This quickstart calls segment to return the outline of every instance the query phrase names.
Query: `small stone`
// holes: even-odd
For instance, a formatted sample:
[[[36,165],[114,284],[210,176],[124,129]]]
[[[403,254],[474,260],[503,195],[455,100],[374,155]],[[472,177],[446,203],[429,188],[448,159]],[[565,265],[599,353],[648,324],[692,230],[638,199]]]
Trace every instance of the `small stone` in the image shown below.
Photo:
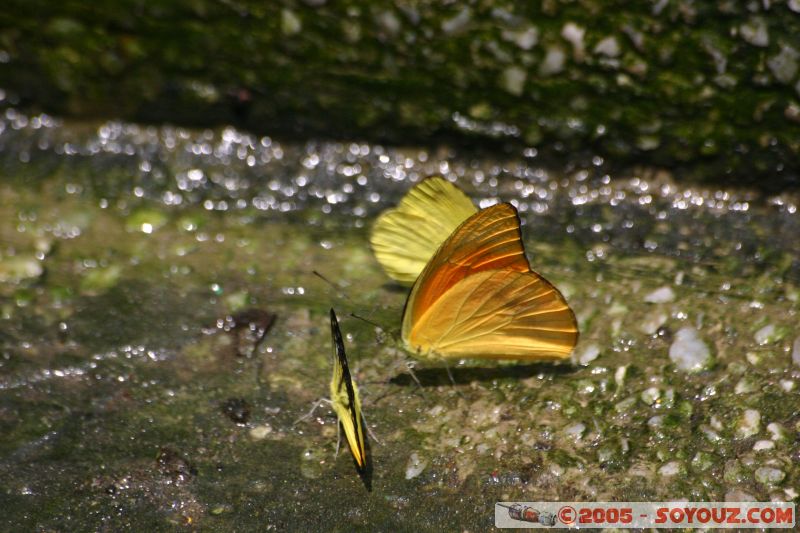
[[[608,57],[619,57],[621,50],[616,37],[612,36],[608,36],[597,43],[594,49],[594,53],[604,55]]]
[[[655,432],[659,431],[663,425],[664,419],[663,415],[657,415],[650,418],[647,422],[648,427]]]
[[[737,429],[737,435],[741,438],[747,438],[757,434],[760,430],[760,425],[761,415],[759,411],[752,409],[747,409],[743,414]]]
[[[524,29],[515,31],[509,30],[503,30],[501,36],[504,40],[515,43],[520,48],[527,51],[533,48],[538,43],[539,31],[535,26],[530,26]]]
[[[736,385],[734,390],[736,394],[742,394],[755,392],[758,388],[755,382],[749,378],[745,377],[740,380]]]
[[[539,71],[540,75],[545,76],[553,75],[563,71],[566,58],[566,53],[561,47],[555,46],[551,46],[547,50],[545,57],[540,66]]]
[[[672,288],[668,286],[664,286],[655,290],[644,297],[644,301],[648,303],[666,303],[674,301],[675,297],[675,294]]]
[[[259,425],[251,429],[249,432],[250,437],[254,440],[262,440],[266,438],[272,431],[272,427],[268,424],[262,424],[264,425]]]
[[[791,10],[797,13],[800,13],[800,0],[788,0],[787,4],[790,10]]]
[[[710,366],[712,359],[709,348],[699,336],[698,331],[691,327],[684,327],[677,331],[672,344],[669,349],[669,357],[676,365],[681,370],[689,372],[698,372]]]
[[[792,352],[792,359],[795,365],[800,366],[800,336],[794,340]]]
[[[754,444],[753,449],[755,451],[761,451],[771,449],[775,447],[774,441],[768,440],[759,440]]]
[[[620,390],[624,385],[624,383],[627,371],[627,365],[618,367],[615,373],[614,377],[616,385]]]
[[[785,477],[785,473],[777,468],[769,467],[760,467],[755,472],[755,477],[757,481],[765,485],[776,485],[783,481]]]
[[[376,20],[379,26],[388,34],[393,36],[399,33],[401,29],[401,22],[392,10],[387,10],[377,14]]]
[[[757,331],[754,336],[756,342],[760,345],[769,344],[767,343],[773,342],[776,332],[776,327],[772,324],[768,324]]]
[[[410,457],[408,461],[406,466],[405,477],[408,480],[412,479],[420,475],[427,465],[428,464],[426,460],[420,458],[416,452],[413,452]]]
[[[680,473],[683,469],[682,464],[678,461],[672,461],[665,464],[659,468],[658,472],[661,476],[668,477],[673,476]]]
[[[621,414],[628,412],[632,409],[636,402],[636,397],[631,397],[626,399],[619,402],[614,406],[616,411]]]
[[[464,7],[458,14],[451,18],[442,22],[441,26],[442,30],[445,34],[456,34],[466,28],[471,19],[472,13],[470,7]]]
[[[745,24],[740,25],[740,32],[743,39],[750,44],[761,47],[765,47],[769,45],[769,37],[767,24],[765,19],[758,16],[753,16]]]
[[[660,327],[667,323],[668,315],[660,311],[654,311],[645,317],[639,325],[639,330],[646,335],[655,335]]]
[[[780,52],[767,60],[768,66],[777,80],[782,83],[787,84],[791,83],[798,71],[798,58],[800,58],[800,53],[792,47],[788,45],[781,46]]]
[[[786,439],[787,434],[785,428],[781,424],[774,422],[768,424],[766,429],[770,434],[770,438],[774,441],[778,441]]]
[[[659,389],[655,387],[650,387],[641,393],[641,398],[644,403],[648,405],[653,405],[659,398],[661,393]]]
[[[714,458],[708,453],[700,451],[696,453],[691,462],[692,468],[699,471],[704,471],[710,468],[714,463]]]
[[[587,365],[598,357],[600,353],[600,349],[596,344],[592,343],[587,345],[581,350],[577,353],[575,359],[579,365]]]
[[[521,96],[523,92],[525,83],[527,76],[527,72],[523,69],[517,66],[512,66],[507,68],[502,72],[500,84],[506,91],[515,96]]]
[[[584,44],[585,28],[582,27],[572,22],[568,22],[562,27],[561,36],[573,46],[573,53],[576,60],[581,61],[584,55]]]
[[[292,10],[284,8],[281,13],[281,29],[284,35],[294,35],[298,33],[302,30],[302,22],[298,16]]]
[[[576,440],[581,438],[585,432],[586,428],[585,424],[581,423],[577,423],[567,427],[563,430],[566,435],[570,437],[575,438]]]

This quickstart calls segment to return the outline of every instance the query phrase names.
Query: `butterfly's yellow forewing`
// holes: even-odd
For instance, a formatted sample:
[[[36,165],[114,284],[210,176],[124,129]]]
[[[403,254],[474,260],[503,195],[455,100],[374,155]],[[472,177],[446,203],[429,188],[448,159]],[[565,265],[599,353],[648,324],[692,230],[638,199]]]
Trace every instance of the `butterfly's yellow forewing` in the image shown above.
[[[335,312],[331,308],[330,315],[333,350],[333,373],[330,385],[331,402],[334,410],[344,431],[349,447],[359,472],[363,473],[367,466],[368,457],[366,452],[363,419],[357,387],[350,374],[345,353],[343,340]]]
[[[376,258],[386,273],[393,279],[401,283],[409,285],[413,284],[439,246],[462,222],[475,213],[477,209],[466,195],[452,184],[441,177],[431,177],[423,181],[410,190],[396,208],[384,212],[377,220],[372,230],[370,241]]]
[[[578,330],[574,314],[559,291],[540,275],[531,270],[522,245],[519,219],[515,208],[509,204],[498,204],[473,215],[457,228],[442,244],[419,276],[406,303],[402,326],[402,338],[407,348],[420,357],[511,359],[524,360],[553,360],[567,358],[578,340]]]

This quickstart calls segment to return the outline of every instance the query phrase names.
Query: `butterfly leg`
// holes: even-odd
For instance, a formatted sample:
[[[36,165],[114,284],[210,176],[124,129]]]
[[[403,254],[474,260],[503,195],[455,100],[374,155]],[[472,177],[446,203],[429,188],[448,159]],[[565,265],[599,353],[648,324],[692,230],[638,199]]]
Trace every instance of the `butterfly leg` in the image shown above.
[[[292,425],[293,427],[302,421],[309,419],[320,405],[325,404],[331,405],[332,403],[328,398],[322,398],[315,401],[313,406],[311,410],[305,415],[297,419]]]
[[[375,435],[372,431],[367,422],[365,416],[362,411],[361,415],[362,417],[362,421],[371,439],[375,441],[376,443],[381,444],[381,441],[377,439]]]
[[[458,396],[463,398],[463,396],[460,391],[456,388],[457,385],[449,365],[448,365],[446,360],[443,358],[442,360],[444,364],[447,373],[452,386],[454,390]]]
[[[420,390],[424,390],[423,389],[422,385],[415,373],[413,369],[414,367],[414,362],[412,361],[406,361],[406,367],[409,373],[412,378],[416,383],[419,386]]]
[[[337,444],[335,453],[335,457],[338,457],[341,441],[341,423],[337,421]]]

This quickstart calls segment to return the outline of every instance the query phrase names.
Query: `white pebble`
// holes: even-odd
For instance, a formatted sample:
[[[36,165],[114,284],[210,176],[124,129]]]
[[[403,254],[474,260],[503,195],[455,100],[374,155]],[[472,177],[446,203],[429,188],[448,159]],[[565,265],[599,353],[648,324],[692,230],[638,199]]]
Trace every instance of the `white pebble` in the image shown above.
[[[711,354],[709,348],[699,336],[698,331],[691,327],[684,327],[677,331],[673,342],[669,349],[669,357],[676,364],[679,369],[690,372],[694,372],[702,370],[711,364]]]
[[[668,317],[666,313],[660,312],[654,312],[646,317],[639,327],[640,331],[648,335],[652,335],[656,333],[662,325],[663,326],[667,321]]]
[[[564,39],[571,43],[573,47],[575,58],[579,61],[581,60],[584,54],[584,44],[585,28],[582,27],[572,22],[568,22],[562,27],[561,35]]]
[[[756,332],[754,337],[756,341],[759,345],[763,345],[773,341],[775,333],[775,326],[772,324],[768,324],[760,329]]]
[[[658,473],[663,476],[667,477],[672,476],[678,474],[681,470],[681,463],[677,461],[672,461],[665,464],[659,468]]]
[[[564,431],[565,434],[576,439],[580,439],[584,433],[586,429],[585,424],[581,423],[576,423],[565,428]]]
[[[260,425],[253,428],[249,431],[250,437],[255,440],[263,440],[266,436],[272,432],[272,428],[269,424]]]
[[[556,46],[552,46],[548,48],[543,61],[540,66],[539,73],[544,76],[556,74],[563,70],[566,59],[566,52],[560,47]]]
[[[644,403],[648,405],[652,405],[659,399],[660,395],[660,390],[655,387],[651,387],[641,392],[641,398]]]
[[[583,365],[587,365],[598,357],[600,353],[600,348],[596,344],[592,343],[587,345],[581,350],[577,353],[575,358],[579,364]]]
[[[740,26],[740,34],[744,40],[754,46],[765,47],[769,45],[769,34],[766,19],[756,16]]]
[[[615,57],[619,56],[621,50],[618,42],[615,36],[608,36],[597,43],[597,44],[593,50],[595,54],[600,54],[604,55],[608,57]]]
[[[675,298],[675,294],[672,288],[668,286],[664,286],[657,289],[648,294],[644,297],[644,301],[648,303],[666,303],[674,301]]]
[[[420,458],[416,452],[411,454],[411,455],[406,466],[405,477],[408,480],[412,479],[420,475],[427,466],[427,461]]]
[[[746,438],[754,435],[759,432],[760,428],[761,415],[759,411],[751,409],[749,409],[744,412],[737,429],[738,435],[742,438]]]
[[[501,79],[501,86],[509,93],[515,96],[521,96],[523,92],[527,76],[527,72],[523,69],[517,66],[512,66],[507,68],[502,72]]]
[[[775,443],[770,440],[759,440],[754,444],[753,449],[755,451],[759,451],[771,449],[775,448]]]
[[[786,432],[782,425],[778,423],[773,422],[767,425],[767,429],[770,433],[772,441],[783,440],[786,436]]]
[[[778,469],[770,467],[761,467],[756,470],[755,475],[756,480],[765,485],[774,485],[780,483],[785,477],[785,473]]]

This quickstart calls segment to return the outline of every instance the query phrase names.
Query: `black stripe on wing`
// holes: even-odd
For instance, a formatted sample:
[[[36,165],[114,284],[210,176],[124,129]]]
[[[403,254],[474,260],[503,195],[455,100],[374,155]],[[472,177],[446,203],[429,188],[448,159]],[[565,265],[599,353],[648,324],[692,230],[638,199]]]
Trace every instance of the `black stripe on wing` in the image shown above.
[[[337,358],[342,371],[342,375],[337,387],[337,391],[341,391],[343,385],[346,389],[348,398],[348,407],[353,425],[356,431],[356,438],[359,442],[359,452],[363,454],[364,467],[359,467],[356,462],[356,466],[361,474],[366,464],[367,460],[365,452],[365,446],[362,440],[363,432],[359,415],[356,411],[355,393],[346,357],[343,340],[337,317],[333,308],[330,308],[331,330]]]

